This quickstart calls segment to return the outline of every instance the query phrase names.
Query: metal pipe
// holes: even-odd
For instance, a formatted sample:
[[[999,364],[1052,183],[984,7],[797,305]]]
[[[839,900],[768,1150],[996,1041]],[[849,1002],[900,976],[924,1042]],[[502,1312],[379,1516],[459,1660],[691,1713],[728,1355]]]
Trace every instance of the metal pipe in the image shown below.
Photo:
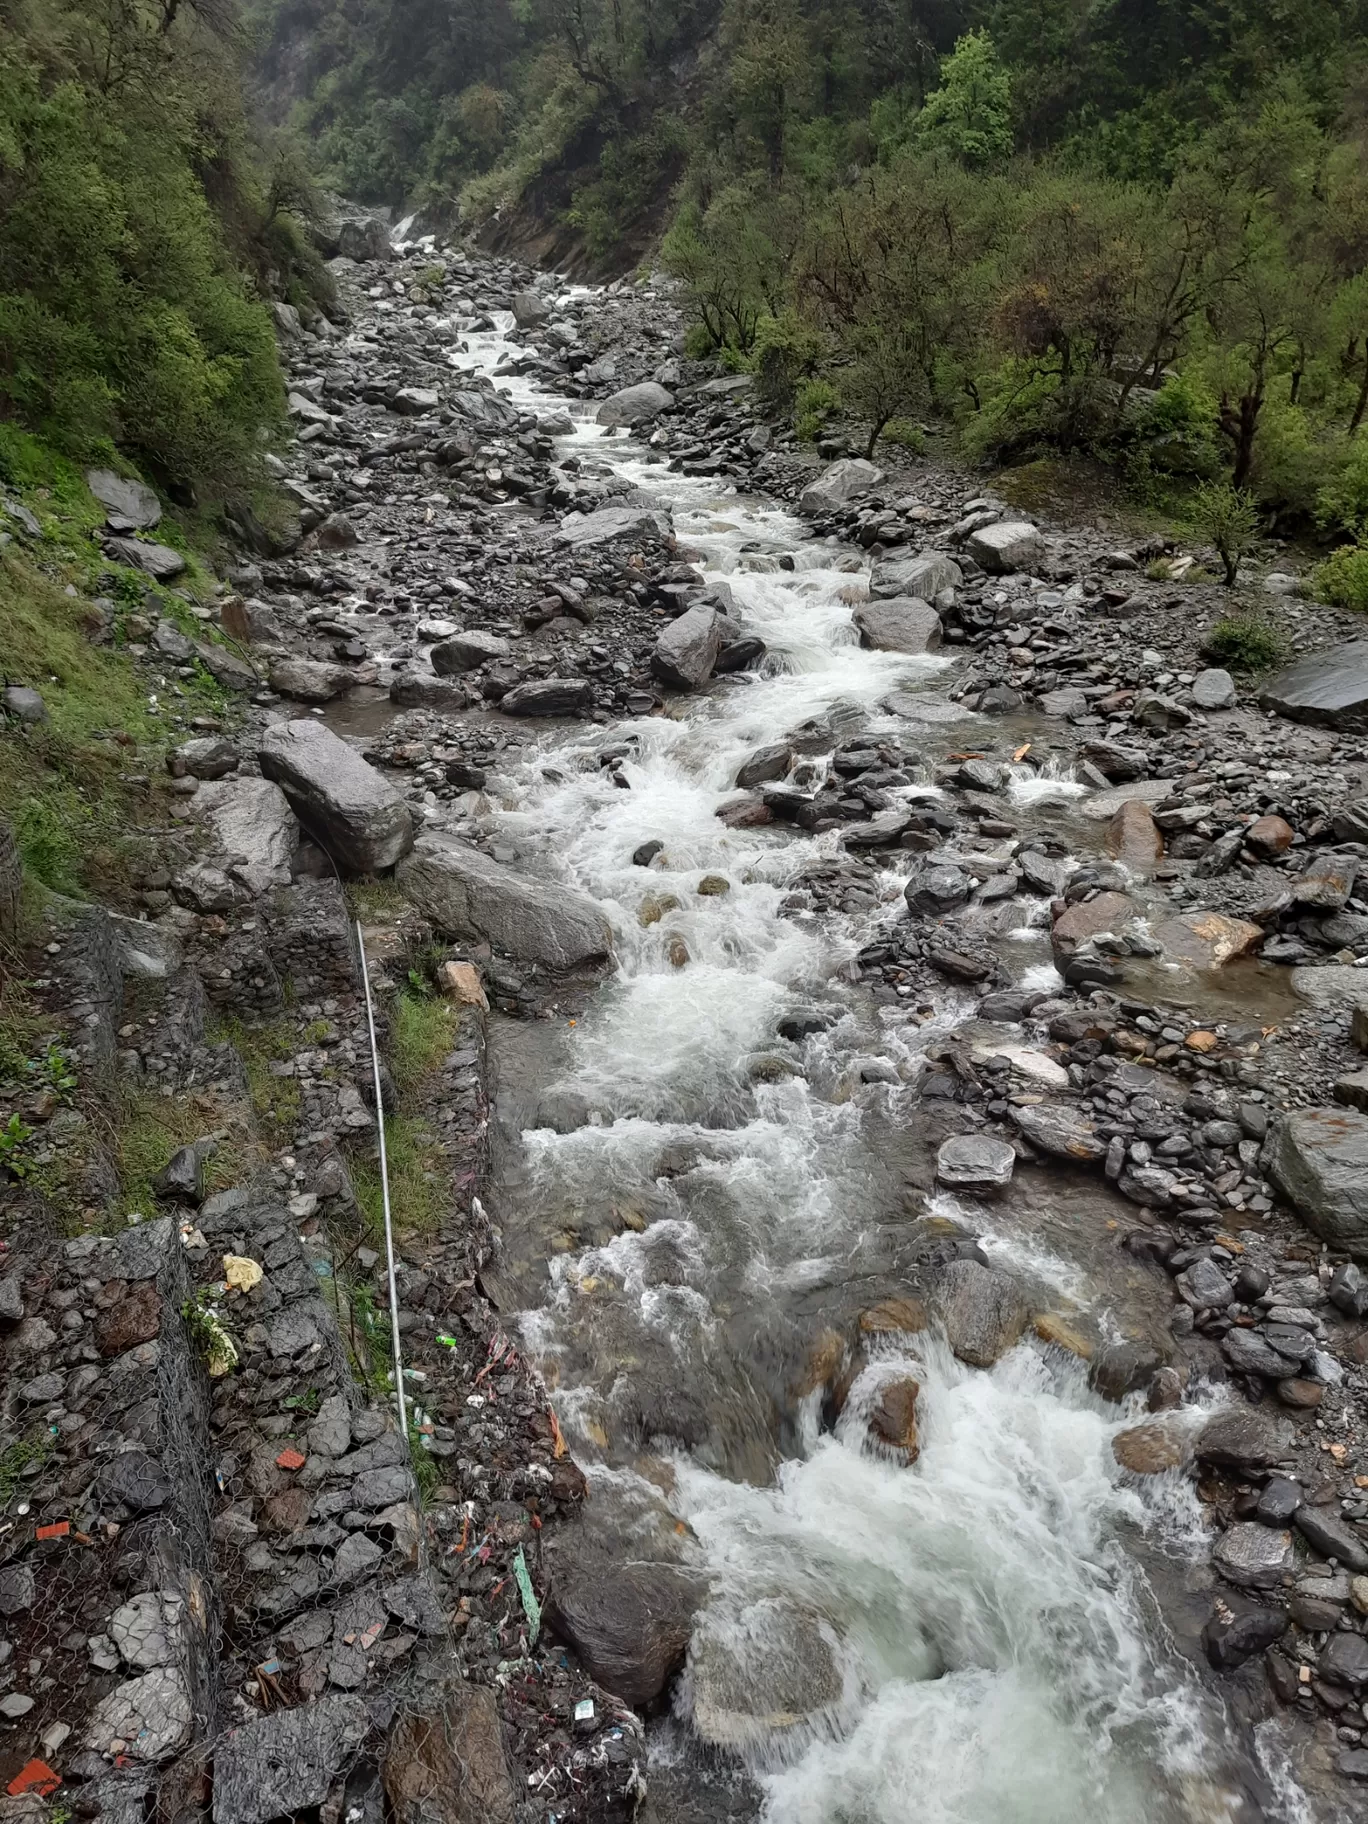
[[[399,1311],[395,1272],[395,1261],[387,1163],[385,1123],[379,1056],[375,1029],[373,1005],[361,922],[356,920],[356,931],[366,1007],[373,1071],[374,1090],[379,1142],[379,1155],[392,1336],[395,1384],[401,1428],[407,1443],[408,1429],[399,1325]]]

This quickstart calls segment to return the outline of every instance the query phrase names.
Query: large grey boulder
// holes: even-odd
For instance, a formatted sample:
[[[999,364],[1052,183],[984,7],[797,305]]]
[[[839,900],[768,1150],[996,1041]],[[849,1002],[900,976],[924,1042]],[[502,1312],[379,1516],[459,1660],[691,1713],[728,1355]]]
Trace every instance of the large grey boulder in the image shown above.
[[[680,615],[663,630],[651,655],[651,668],[654,675],[669,686],[679,689],[694,689],[710,676],[722,646],[725,629],[724,619],[714,607],[700,603]]]
[[[862,644],[875,650],[915,654],[934,650],[942,644],[942,626],[940,617],[927,602],[910,596],[867,602],[855,608],[852,618],[861,635]]]
[[[1020,1340],[1030,1316],[1029,1307],[1016,1281],[1005,1273],[970,1259],[954,1260],[943,1272],[936,1290],[936,1305],[952,1350],[958,1358],[972,1366],[988,1368]]]
[[[280,694],[300,701],[321,703],[329,700],[349,688],[354,681],[352,672],[346,665],[300,657],[289,657],[274,663],[270,673],[270,686]]]
[[[938,1181],[951,1188],[972,1191],[984,1195],[996,1195],[1011,1181],[1016,1161],[1015,1151],[1009,1143],[990,1135],[967,1134],[953,1136],[943,1142],[938,1151],[936,1173]]]
[[[1368,640],[1353,640],[1303,659],[1269,681],[1260,692],[1260,705],[1294,721],[1354,732],[1368,731]]]
[[[528,681],[511,688],[499,701],[499,710],[504,714],[532,716],[572,715],[587,713],[593,707],[593,687],[590,680],[582,678],[549,678]]]
[[[185,558],[177,551],[164,545],[126,537],[110,537],[104,546],[108,555],[116,561],[141,570],[155,581],[168,582],[181,575],[187,567]]]
[[[597,414],[597,423],[607,426],[630,425],[650,420],[674,404],[674,396],[663,386],[651,380],[620,389],[603,402]]]
[[[318,722],[301,719],[275,725],[266,731],[258,753],[263,775],[280,783],[300,819],[346,871],[370,875],[393,865],[412,848],[414,831],[411,811],[397,791],[346,742]]]
[[[537,326],[550,320],[552,313],[550,305],[536,292],[526,290],[515,293],[511,300],[511,309],[519,328],[524,329]]]
[[[703,1578],[672,1564],[628,1563],[608,1569],[592,1566],[555,1578],[544,1616],[550,1632],[573,1647],[588,1673],[606,1689],[633,1706],[653,1702],[683,1660],[692,1631],[694,1615],[707,1594]]]
[[[871,591],[877,597],[911,596],[930,602],[944,589],[958,587],[962,581],[962,571],[958,564],[942,553],[928,551],[913,555],[890,555],[876,564],[871,577]]]
[[[151,529],[159,523],[162,511],[158,498],[152,489],[139,480],[120,476],[108,469],[92,468],[86,472],[86,482],[91,492],[109,514],[126,523],[129,528]]]
[[[298,824],[284,793],[268,778],[242,777],[202,784],[195,796],[194,809],[210,834],[215,854],[226,859],[226,872],[257,896],[274,886],[290,884],[291,862],[298,840]]]
[[[604,957],[611,951],[611,927],[594,901],[570,888],[514,872],[458,839],[432,833],[420,837],[397,871],[396,879],[415,906],[441,930],[455,937],[484,939],[516,958],[563,970]]]
[[[1293,1456],[1296,1446],[1296,1438],[1291,1422],[1285,1415],[1262,1408],[1240,1404],[1219,1409],[1206,1421],[1196,1439],[1195,1452],[1198,1461],[1220,1467],[1248,1471],[1268,1468]]]
[[[966,541],[966,552],[985,570],[992,574],[1003,574],[1029,570],[1042,559],[1045,549],[1044,542],[1036,528],[1027,522],[1005,521],[985,526],[971,533]]]
[[[480,630],[471,630],[458,633],[433,646],[429,655],[434,671],[441,676],[458,675],[487,663],[505,660],[511,652],[510,642],[503,637]]]
[[[827,513],[869,492],[883,480],[884,472],[867,460],[860,458],[847,458],[834,462],[802,492],[799,510],[808,516]]]
[[[1265,1165],[1275,1184],[1314,1233],[1360,1257],[1368,1257],[1368,1116],[1351,1109],[1336,1107],[1292,1111],[1283,1116],[1270,1136]]]
[[[395,257],[389,224],[378,216],[358,213],[340,223],[337,236],[337,251],[345,258],[360,262],[388,260]]]
[[[657,541],[671,537],[672,527],[669,515],[662,509],[646,507],[610,507],[584,514],[570,513],[561,522],[559,542],[576,547],[601,544],[628,537]]]

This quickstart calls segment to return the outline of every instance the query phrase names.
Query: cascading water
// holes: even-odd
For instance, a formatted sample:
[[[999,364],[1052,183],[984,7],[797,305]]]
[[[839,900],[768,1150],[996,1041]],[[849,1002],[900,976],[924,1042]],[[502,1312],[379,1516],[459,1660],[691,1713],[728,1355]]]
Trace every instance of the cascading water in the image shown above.
[[[788,884],[802,866],[840,853],[837,836],[728,828],[714,815],[750,751],[844,705],[858,727],[899,729],[880,705],[892,689],[925,686],[951,661],[861,650],[849,619],[864,579],[850,553],[810,540],[790,517],[649,463],[643,450],[580,419],[564,448],[600,459],[671,506],[681,542],[702,552],[770,651],[763,675],[733,678],[664,717],[552,740],[516,776],[497,782],[503,838],[604,905],[614,925],[618,973],[563,1039],[553,1091],[581,1107],[575,1122],[529,1126],[507,1210],[553,1252],[549,1291],[524,1322],[601,1509],[621,1508],[624,1529],[706,1572],[709,1587],[678,1696],[681,1727],[743,1759],[761,1784],[772,1824],[1031,1824],[1096,1817],[1117,1824],[1294,1816],[1295,1793],[1250,1799],[1218,1708],[1169,1647],[1127,1535],[1181,1558],[1201,1529],[1195,1498],[1177,1476],[1125,1482],[1110,1446],[1129,1418],[1093,1396],[1077,1359],[1027,1339],[986,1372],[962,1366],[932,1331],[872,1340],[834,1430],[819,1428],[820,1392],[775,1388],[776,1353],[896,1287],[911,1244],[895,1153],[912,1061],[932,1029],[958,1018],[951,995],[933,1017],[907,1006],[870,1011],[839,984],[838,968],[901,903],[892,863],[883,905],[826,922],[781,911]],[[1015,1230],[1011,1205],[965,1212],[993,1255],[1039,1282],[1086,1297],[1087,1275]],[[920,1456],[911,1468],[871,1443],[867,1421],[891,1382],[916,1381]],[[817,1001],[835,1023],[806,1044],[801,1069],[774,1056],[777,1022]],[[1017,771],[1010,789],[1022,806],[1079,791],[1065,773]],[[510,320],[466,345],[480,371],[508,370]],[[516,402],[533,410],[583,410],[500,375]],[[585,1246],[582,1231],[609,1210],[622,1219],[613,1238]],[[596,758],[605,746],[624,746],[619,787]],[[648,870],[632,864],[633,851],[654,838],[666,846]],[[704,876],[720,876],[726,891],[699,894]],[[881,1067],[862,1085],[860,1058]]]

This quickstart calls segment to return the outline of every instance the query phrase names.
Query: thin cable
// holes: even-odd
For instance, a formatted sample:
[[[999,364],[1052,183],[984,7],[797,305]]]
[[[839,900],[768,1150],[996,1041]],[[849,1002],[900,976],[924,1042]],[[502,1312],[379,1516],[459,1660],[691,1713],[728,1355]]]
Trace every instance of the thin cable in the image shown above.
[[[379,1142],[379,1154],[388,1278],[395,1381],[401,1427],[407,1441],[408,1430],[399,1324],[399,1314],[387,1163],[385,1119],[381,1081],[380,1062],[376,1037],[372,999],[361,922],[356,920],[356,933],[365,998],[372,1063]]]

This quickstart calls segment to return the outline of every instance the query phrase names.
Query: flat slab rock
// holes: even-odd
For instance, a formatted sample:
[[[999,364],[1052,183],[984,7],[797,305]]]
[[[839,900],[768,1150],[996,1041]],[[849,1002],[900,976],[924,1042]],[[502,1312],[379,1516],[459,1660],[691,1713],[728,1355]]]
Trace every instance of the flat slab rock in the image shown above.
[[[1368,731],[1368,639],[1347,642],[1301,660],[1269,681],[1260,692],[1259,705],[1297,722],[1355,732]]]
[[[487,940],[513,957],[562,970],[608,956],[612,946],[611,926],[595,902],[573,889],[511,870],[472,846],[453,838],[434,833],[421,836],[396,870],[396,880],[415,906],[440,929],[454,936]]]
[[[1314,1233],[1361,1258],[1368,1257],[1368,1115],[1343,1107],[1291,1111],[1280,1120],[1269,1138],[1266,1167],[1275,1184]]]
[[[1010,1182],[1016,1162],[1016,1153],[1009,1143],[988,1135],[954,1135],[942,1144],[937,1154],[937,1179],[946,1186],[995,1194]]]

